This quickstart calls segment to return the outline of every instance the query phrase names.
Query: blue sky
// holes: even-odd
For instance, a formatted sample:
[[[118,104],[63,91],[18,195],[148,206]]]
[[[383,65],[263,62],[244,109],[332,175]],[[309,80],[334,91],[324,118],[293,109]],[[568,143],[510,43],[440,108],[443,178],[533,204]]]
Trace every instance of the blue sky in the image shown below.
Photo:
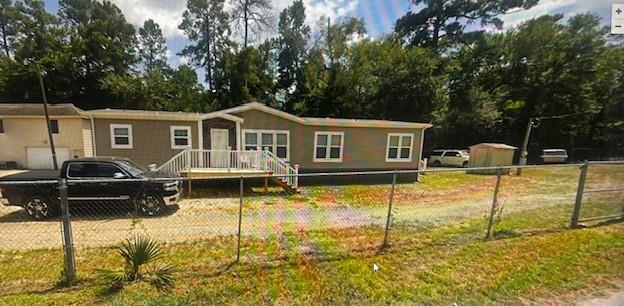
[[[363,18],[371,37],[378,37],[393,30],[394,21],[411,9],[416,9],[409,0],[304,0],[309,23],[314,26],[320,16],[329,16],[334,19],[347,16],[357,16]],[[176,55],[184,46],[187,41],[182,33],[177,28],[186,4],[186,0],[110,0],[121,8],[128,21],[138,27],[148,18],[154,19],[161,27],[167,39],[169,62],[173,67],[187,61]],[[555,13],[561,13],[568,17],[581,13],[591,11],[601,15],[604,24],[609,23],[611,3],[617,2],[612,0],[541,0],[539,4],[529,10],[514,12],[500,17],[505,21],[505,28],[517,26],[521,22],[544,14]],[[293,0],[272,0],[276,16],[284,8],[291,4]],[[58,0],[45,0],[46,8],[53,13],[58,10]]]

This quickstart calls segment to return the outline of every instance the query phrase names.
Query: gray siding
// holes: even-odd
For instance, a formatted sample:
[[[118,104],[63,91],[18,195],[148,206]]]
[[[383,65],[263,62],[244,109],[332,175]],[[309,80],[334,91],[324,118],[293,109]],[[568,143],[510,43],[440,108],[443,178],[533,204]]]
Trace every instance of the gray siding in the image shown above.
[[[94,123],[96,139],[96,151],[98,156],[114,156],[127,157],[144,166],[154,163],[159,165],[167,161],[182,149],[171,149],[170,126],[191,126],[192,148],[198,149],[198,121],[192,121],[145,120],[119,119],[112,119],[94,118]],[[110,124],[131,124],[133,131],[133,149],[111,149]]]
[[[235,113],[245,120],[240,128],[245,129],[290,130],[290,140],[289,147],[291,165],[299,164],[301,169],[310,171],[327,170],[366,169],[418,169],[418,159],[421,155],[420,149],[422,141],[422,129],[388,128],[334,127],[312,126],[303,125],[299,123],[256,110]],[[343,162],[314,162],[314,131],[329,131],[344,132]],[[387,133],[410,133],[414,135],[411,162],[386,162]]]

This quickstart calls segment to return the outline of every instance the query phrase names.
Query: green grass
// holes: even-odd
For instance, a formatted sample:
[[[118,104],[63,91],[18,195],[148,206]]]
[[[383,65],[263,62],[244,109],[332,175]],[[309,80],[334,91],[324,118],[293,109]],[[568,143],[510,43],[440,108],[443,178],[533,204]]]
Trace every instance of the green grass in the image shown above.
[[[141,304],[230,303],[234,301],[244,304],[277,303],[305,304],[332,303],[372,304],[393,303],[422,303],[447,304],[458,302],[467,304],[510,303],[547,298],[589,286],[600,287],[604,279],[624,279],[624,258],[620,255],[624,245],[624,227],[622,223],[579,230],[562,230],[488,241],[481,239],[484,232],[482,220],[476,219],[450,226],[426,230],[397,225],[390,231],[391,247],[383,252],[377,251],[384,236],[380,227],[303,232],[293,227],[282,236],[263,239],[243,239],[242,263],[232,265],[236,253],[234,236],[195,242],[165,245],[165,261],[178,266],[177,282],[172,292],[159,292],[148,286],[140,284],[129,286],[119,291],[111,291],[94,273],[95,268],[111,268],[121,264],[112,248],[77,249],[79,284],[69,288],[53,287],[58,277],[61,252],[45,250],[2,253],[2,276],[0,304],[89,304],[94,303],[117,304]],[[371,268],[374,263],[381,267],[381,272],[375,274]],[[53,269],[41,269],[46,265]]]
[[[587,288],[598,290],[612,281],[624,281],[624,223],[620,222],[576,230],[568,229],[579,169],[572,168],[526,169],[521,177],[505,176],[502,181],[499,200],[503,208],[502,218],[494,226],[494,239],[485,242],[484,237],[495,177],[460,173],[433,173],[425,176],[421,183],[397,184],[388,249],[380,252],[384,230],[380,225],[327,229],[322,211],[328,207],[347,206],[355,211],[382,218],[386,214],[389,185],[355,185],[307,188],[303,194],[287,196],[256,195],[247,199],[244,219],[263,216],[267,224],[254,224],[255,231],[277,226],[283,234],[264,237],[243,237],[241,262],[233,265],[236,255],[236,236],[208,238],[191,242],[166,244],[164,261],[177,266],[176,283],[172,292],[159,292],[145,284],[130,285],[119,291],[112,290],[94,274],[96,269],[118,267],[121,263],[113,248],[78,248],[76,254],[79,282],[73,287],[58,287],[62,265],[62,250],[43,250],[0,252],[0,304],[131,304],[154,305],[185,304],[391,304],[500,304],[537,303]],[[622,208],[622,195],[616,193],[587,197],[581,215],[599,215]],[[590,186],[617,186],[621,181],[612,179],[614,168],[594,168],[587,180]],[[304,226],[293,220],[299,207],[311,212],[312,222]],[[272,208],[281,208],[287,222],[277,221],[280,217],[269,214]],[[382,267],[379,273],[372,272],[373,263]],[[224,205],[215,209],[229,211],[235,208]]]

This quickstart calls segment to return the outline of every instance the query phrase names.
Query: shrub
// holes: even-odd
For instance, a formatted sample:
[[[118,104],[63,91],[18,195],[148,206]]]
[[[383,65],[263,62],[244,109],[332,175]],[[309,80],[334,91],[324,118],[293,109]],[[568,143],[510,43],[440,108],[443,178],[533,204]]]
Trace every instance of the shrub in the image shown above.
[[[138,281],[145,281],[153,285],[159,290],[170,289],[173,285],[174,280],[173,275],[175,271],[174,267],[170,265],[158,263],[162,258],[162,251],[158,243],[150,237],[145,235],[137,235],[124,241],[117,247],[118,254],[122,257],[124,264],[123,268],[111,270],[97,270],[100,277],[110,282],[116,287],[121,287],[126,283]]]

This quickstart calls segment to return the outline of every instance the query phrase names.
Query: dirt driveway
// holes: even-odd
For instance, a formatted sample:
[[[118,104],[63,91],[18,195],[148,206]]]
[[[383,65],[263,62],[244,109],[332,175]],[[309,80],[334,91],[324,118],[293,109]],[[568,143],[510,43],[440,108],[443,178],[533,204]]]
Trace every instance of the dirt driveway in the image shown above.
[[[136,233],[146,233],[162,241],[169,242],[179,242],[224,235],[236,235],[238,226],[238,198],[220,198],[218,199],[190,199],[182,200],[179,205],[168,207],[166,215],[150,218],[133,218],[132,212],[119,210],[114,211],[109,207],[83,207],[72,211],[72,227],[74,243],[76,247],[90,247],[112,245]],[[385,219],[373,216],[360,209],[339,204],[320,207],[300,203],[296,205],[291,201],[278,197],[253,198],[246,202],[243,209],[242,226],[243,235],[249,235],[259,237],[279,234],[289,231],[352,227],[376,224],[384,224]],[[24,210],[18,207],[0,207],[0,250],[23,249],[54,248],[62,246],[60,222],[58,220],[40,221],[30,221]]]

